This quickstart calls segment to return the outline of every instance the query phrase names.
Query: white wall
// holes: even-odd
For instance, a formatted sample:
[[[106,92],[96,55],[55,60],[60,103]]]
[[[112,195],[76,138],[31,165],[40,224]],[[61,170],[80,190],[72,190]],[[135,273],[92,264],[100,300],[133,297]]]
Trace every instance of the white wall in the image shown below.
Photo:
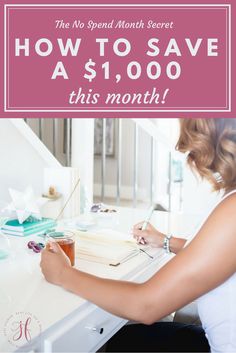
[[[186,162],[186,156],[178,152],[173,152],[172,156],[178,159],[182,160],[184,166],[183,173],[183,183],[182,196],[183,200],[182,209],[183,213],[190,214],[194,214],[199,216],[199,220],[207,214],[208,212],[216,203],[220,199],[221,195],[220,193],[212,192],[212,188],[208,181],[203,180],[195,175],[193,173]],[[156,198],[166,189],[166,185],[168,178],[167,167],[168,169],[168,151],[164,148],[163,144],[158,144],[157,159],[157,166],[159,181],[157,179]],[[157,123],[163,134],[167,136],[174,151],[174,149],[179,137],[179,126],[178,119],[157,119]],[[172,187],[172,198],[179,197],[178,188],[174,188],[173,182]]]
[[[9,202],[10,198],[9,199],[8,188],[10,187],[22,190],[31,184],[36,194],[41,194],[43,187],[43,167],[56,166],[61,165],[56,161],[52,164],[53,156],[49,155],[49,161],[45,160],[32,146],[32,145],[19,131],[11,120],[7,119],[0,119],[0,164],[1,168],[0,175],[0,193],[1,201],[5,202]],[[38,140],[37,137],[33,133],[27,136],[31,136]],[[20,120],[16,123],[25,123]],[[28,128],[26,125],[26,133],[28,133]],[[36,141],[40,144],[42,142]]]
[[[11,120],[5,119],[0,119],[0,160],[1,164],[0,179],[0,190],[1,200],[9,201],[8,188],[13,187],[17,189],[24,189],[27,185],[31,184],[37,193],[41,193],[43,185],[43,168],[49,166],[54,167],[60,163],[52,165],[53,158],[48,151],[47,155],[51,157],[50,162],[46,160],[33,148],[31,142],[22,136]],[[74,119],[72,130],[72,166],[79,167],[82,180],[88,191],[91,197],[93,186],[93,125],[94,121],[89,119]],[[183,202],[183,211],[189,213],[202,214],[218,200],[220,195],[212,193],[209,184],[198,180],[193,176],[191,171],[186,167],[184,171]],[[122,185],[121,196],[124,198],[132,198],[133,194],[133,158],[134,124],[130,119],[123,119],[122,172]],[[138,172],[139,198],[142,200],[148,200],[150,191],[150,137],[140,129],[139,136],[139,165]],[[158,144],[156,169],[155,171],[156,189],[154,200],[158,202],[167,191],[168,175],[167,171],[168,165],[168,151],[164,148],[162,144]],[[106,195],[116,197],[117,159],[117,147],[116,145],[114,158],[108,158],[106,168]],[[160,119],[155,119],[158,127],[170,140],[173,146],[175,144],[178,130],[178,125],[176,120]],[[100,196],[101,170],[100,160],[95,158],[94,172],[95,192]],[[34,137],[40,145],[41,143],[35,135]],[[14,119],[16,124],[18,119]]]
[[[191,213],[202,216],[214,205],[221,196],[216,193],[212,193],[209,183],[196,178],[186,164],[184,170],[184,180],[182,193],[183,199],[183,205],[182,209],[184,213]],[[134,123],[129,119],[123,119],[122,152],[122,184],[121,197],[128,199],[132,199],[133,183],[133,163]],[[168,149],[161,143],[157,143],[155,174],[155,188],[154,201],[163,203],[168,206],[167,192],[168,180],[168,160],[169,156]],[[150,138],[146,133],[140,130],[139,169],[138,168],[139,178],[139,191],[138,195],[140,200],[148,200],[150,189]],[[172,148],[173,151],[177,141],[179,133],[179,125],[177,119],[151,119],[157,126],[159,131],[166,136],[167,142]],[[105,190],[108,197],[116,197],[116,181],[117,155],[115,154],[114,158],[108,158],[106,166],[106,185]],[[101,160],[97,158],[95,162],[94,170],[95,194],[100,196],[101,170]],[[172,198],[180,197],[176,190],[172,188],[173,193]],[[176,152],[175,157],[179,157],[184,161],[183,155]],[[176,206],[175,210],[179,210]]]

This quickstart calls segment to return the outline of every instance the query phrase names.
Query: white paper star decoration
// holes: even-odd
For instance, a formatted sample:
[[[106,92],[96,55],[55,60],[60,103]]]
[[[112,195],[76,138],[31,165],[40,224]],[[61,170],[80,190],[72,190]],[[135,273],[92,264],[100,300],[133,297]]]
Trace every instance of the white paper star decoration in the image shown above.
[[[47,198],[40,197],[36,199],[33,190],[30,186],[26,188],[24,192],[19,191],[10,188],[9,191],[12,201],[6,208],[9,211],[11,211],[15,213],[18,220],[21,225],[29,216],[33,216],[35,218],[40,220],[42,219],[40,211],[40,207],[41,207],[47,202]]]

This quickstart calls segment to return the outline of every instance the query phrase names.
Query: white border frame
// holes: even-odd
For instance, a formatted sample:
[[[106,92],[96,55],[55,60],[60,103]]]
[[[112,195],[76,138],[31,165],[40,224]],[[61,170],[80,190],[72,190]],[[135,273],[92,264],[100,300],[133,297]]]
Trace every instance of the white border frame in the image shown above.
[[[121,113],[125,112],[134,113],[134,112],[141,113],[153,113],[168,112],[166,113],[185,112],[231,112],[232,85],[231,74],[232,69],[231,64],[231,58],[232,50],[231,52],[232,42],[231,13],[231,4],[5,4],[4,7],[4,112],[45,112],[49,113],[58,112],[66,112],[71,113],[82,112],[86,113],[107,112],[121,112]],[[51,109],[7,109],[7,69],[6,71],[7,63],[7,50],[6,52],[7,40],[6,26],[7,20],[7,9],[11,7],[142,7],[211,7],[220,7],[224,8],[228,10],[228,39],[229,43],[228,54],[228,60],[227,64],[229,65],[228,70],[229,77],[228,78],[228,96],[225,103],[228,103],[228,109],[173,109],[138,109],[118,109],[120,108],[112,109]]]

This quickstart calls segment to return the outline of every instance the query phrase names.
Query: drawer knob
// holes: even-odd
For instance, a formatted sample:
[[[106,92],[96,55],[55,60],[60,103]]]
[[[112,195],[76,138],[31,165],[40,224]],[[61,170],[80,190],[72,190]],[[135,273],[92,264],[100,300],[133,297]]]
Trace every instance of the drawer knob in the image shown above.
[[[91,330],[92,331],[99,332],[97,333],[102,334],[104,330],[105,329],[101,327],[101,328],[96,327],[92,326],[87,326],[84,328]]]

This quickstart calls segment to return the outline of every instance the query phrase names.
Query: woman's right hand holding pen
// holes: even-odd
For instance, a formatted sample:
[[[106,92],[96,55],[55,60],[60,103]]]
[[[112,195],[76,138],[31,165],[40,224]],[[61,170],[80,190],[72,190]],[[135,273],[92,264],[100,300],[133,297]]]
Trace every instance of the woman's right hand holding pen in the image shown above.
[[[163,247],[164,237],[165,239],[165,234],[164,234],[160,232],[149,223],[148,223],[146,228],[143,231],[142,228],[144,222],[139,222],[138,224],[134,225],[133,230],[133,236],[137,241],[138,243],[143,245],[147,244],[153,247]]]
[[[149,245],[153,247],[159,248],[163,248],[164,240],[166,236],[165,234],[159,231],[149,223],[147,225],[145,229],[143,231],[142,228],[144,222],[141,222],[133,226],[133,236],[137,241],[139,244],[144,245]],[[170,241],[170,248],[171,252],[177,254],[184,246],[186,242],[186,239],[180,238],[172,237]]]

